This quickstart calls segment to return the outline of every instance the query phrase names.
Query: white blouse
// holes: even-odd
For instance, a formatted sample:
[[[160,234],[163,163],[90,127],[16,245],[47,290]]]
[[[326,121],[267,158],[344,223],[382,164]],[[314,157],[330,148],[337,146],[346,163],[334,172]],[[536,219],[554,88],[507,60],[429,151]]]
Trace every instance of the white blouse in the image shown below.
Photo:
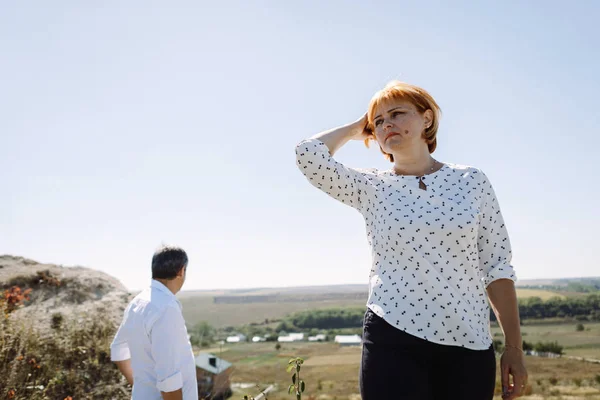
[[[307,139],[296,146],[297,165],[310,183],[330,196],[358,210],[364,218],[368,240],[373,255],[367,307],[390,324],[410,334],[432,342],[481,350],[489,348],[492,342],[489,326],[489,307],[485,288],[496,279],[516,279],[511,262],[511,246],[501,212],[490,182],[482,171],[472,167],[446,164],[439,170],[422,178],[428,189],[419,189],[419,177],[396,175],[393,171],[361,170],[347,167],[332,158],[326,145],[317,139]]]

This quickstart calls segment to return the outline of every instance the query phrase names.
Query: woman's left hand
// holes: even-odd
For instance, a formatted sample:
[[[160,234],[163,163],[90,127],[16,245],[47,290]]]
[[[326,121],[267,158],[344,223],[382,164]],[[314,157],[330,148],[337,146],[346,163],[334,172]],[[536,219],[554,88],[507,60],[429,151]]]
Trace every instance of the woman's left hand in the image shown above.
[[[505,400],[512,400],[524,394],[527,383],[528,376],[525,365],[523,352],[519,349],[511,347],[506,347],[501,357],[500,363],[502,386],[503,391],[502,398]],[[512,376],[512,384],[510,384],[510,376]]]

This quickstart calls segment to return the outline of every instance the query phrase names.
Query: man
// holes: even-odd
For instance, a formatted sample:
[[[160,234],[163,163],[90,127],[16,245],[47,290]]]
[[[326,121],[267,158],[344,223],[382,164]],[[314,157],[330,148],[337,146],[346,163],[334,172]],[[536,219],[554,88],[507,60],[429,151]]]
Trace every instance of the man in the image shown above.
[[[132,400],[198,400],[198,394],[195,361],[184,320],[180,303],[175,296],[185,282],[188,259],[186,252],[178,247],[163,247],[156,251],[152,259],[152,279],[151,286],[140,293],[131,301],[125,311],[123,320],[111,345],[111,357],[127,380],[133,387]]]

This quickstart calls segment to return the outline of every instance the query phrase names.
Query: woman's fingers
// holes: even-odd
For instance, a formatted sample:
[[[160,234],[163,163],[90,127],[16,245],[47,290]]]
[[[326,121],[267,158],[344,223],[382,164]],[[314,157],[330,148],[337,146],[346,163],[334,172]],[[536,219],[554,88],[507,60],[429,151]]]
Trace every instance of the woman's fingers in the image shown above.
[[[524,393],[528,377],[522,352],[505,351],[501,358],[501,375],[504,400],[513,400],[520,396]],[[511,375],[513,384],[510,384],[510,379]]]
[[[505,369],[503,367],[502,374],[502,378],[503,394],[502,398],[505,400],[513,400],[525,394],[525,389],[527,385],[527,374],[525,370],[516,366],[514,373],[509,366],[507,369],[506,367],[507,376],[505,381],[504,374]],[[513,384],[508,384],[511,374],[512,378]]]
[[[502,361],[501,363],[501,379],[503,398],[509,394],[509,369]]]
[[[514,385],[513,389],[514,397],[511,398],[516,398],[524,394],[527,383],[527,374],[524,368],[520,368],[519,366],[516,366],[512,373]]]

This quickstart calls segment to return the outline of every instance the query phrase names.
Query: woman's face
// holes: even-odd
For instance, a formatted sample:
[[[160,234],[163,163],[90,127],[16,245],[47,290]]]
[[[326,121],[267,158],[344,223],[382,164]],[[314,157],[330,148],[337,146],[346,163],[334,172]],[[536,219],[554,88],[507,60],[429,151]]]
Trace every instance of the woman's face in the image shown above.
[[[416,146],[421,146],[426,143],[422,136],[423,132],[431,123],[433,113],[430,109],[421,114],[410,101],[400,100],[393,100],[381,104],[376,110],[373,120],[374,134],[377,141],[384,152],[393,154],[404,149]]]

